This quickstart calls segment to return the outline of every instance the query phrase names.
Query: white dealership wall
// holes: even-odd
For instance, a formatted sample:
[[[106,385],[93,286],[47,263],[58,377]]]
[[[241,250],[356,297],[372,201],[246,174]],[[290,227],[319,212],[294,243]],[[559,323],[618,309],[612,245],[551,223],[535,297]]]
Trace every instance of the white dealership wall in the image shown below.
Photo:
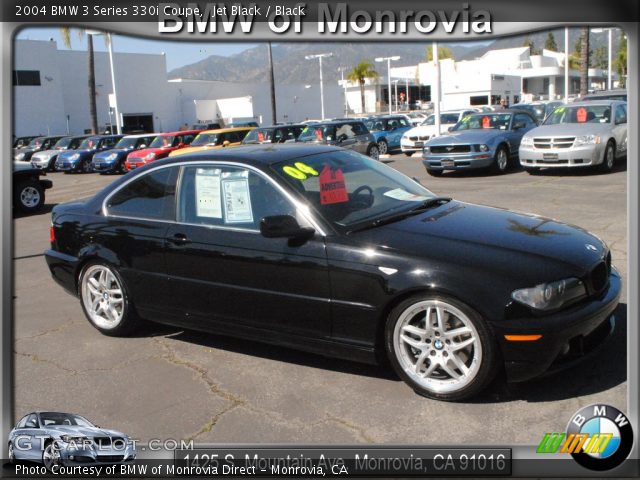
[[[264,83],[250,83],[188,80],[168,80],[165,56],[161,54],[138,54],[114,52],[114,66],[120,114],[152,114],[155,131],[173,131],[185,124],[191,125],[199,120],[217,120],[213,118],[197,118],[196,107],[198,102],[216,102],[223,99],[250,96],[253,104],[253,116],[265,125],[272,123],[270,93],[266,69]],[[86,50],[59,50],[55,41],[15,40],[14,70],[40,70],[41,86],[14,86],[14,135],[67,133],[67,115],[71,134],[81,133],[90,128],[88,97],[88,58]],[[277,121],[293,122],[321,118],[319,83],[306,85],[294,84],[276,84]],[[95,51],[96,100],[98,123],[101,129],[110,122],[108,96],[112,91],[108,53]],[[342,116],[344,108],[343,90],[339,85],[324,83],[325,114],[327,118]],[[96,36],[93,43],[103,42],[102,37]]]

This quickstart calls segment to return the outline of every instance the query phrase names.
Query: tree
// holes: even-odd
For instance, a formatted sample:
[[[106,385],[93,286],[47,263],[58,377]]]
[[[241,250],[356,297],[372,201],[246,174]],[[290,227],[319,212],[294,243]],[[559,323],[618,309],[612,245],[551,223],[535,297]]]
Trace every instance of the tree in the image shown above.
[[[438,46],[438,56],[439,60],[441,60],[449,58],[454,59],[454,53],[449,47],[443,46],[442,47]],[[430,46],[426,48],[426,61],[429,62],[433,61],[433,48]]]
[[[347,75],[347,80],[359,84],[360,88],[362,113],[365,113],[365,99],[364,88],[367,78],[372,78],[377,79],[379,75],[375,69],[374,65],[370,62],[366,60],[361,60]]]
[[[545,43],[544,48],[551,51],[558,51],[558,48],[556,43],[555,38],[552,32],[549,32],[546,39]]]
[[[93,134],[98,133],[98,123],[97,118],[96,95],[95,68],[93,41],[93,35],[87,33],[88,47],[88,75],[89,97],[89,105],[91,121],[91,127]],[[67,47],[71,47],[71,27],[61,27],[60,31],[63,42]],[[78,35],[81,39],[86,32],[82,29],[78,29]]]
[[[535,47],[535,45],[533,41],[528,37],[526,37],[526,38],[523,45],[524,46],[528,47],[530,51],[530,55],[540,55],[541,51]]]
[[[621,37],[618,51],[616,56],[612,63],[619,77],[619,86],[622,88],[626,87],[627,65],[627,39],[622,30],[620,33]]]
[[[588,93],[588,84],[589,52],[589,28],[586,27],[581,28],[580,45],[580,96],[583,97]]]
[[[608,48],[604,46],[600,46],[591,52],[590,57],[590,66],[595,68],[604,69],[608,69]]]

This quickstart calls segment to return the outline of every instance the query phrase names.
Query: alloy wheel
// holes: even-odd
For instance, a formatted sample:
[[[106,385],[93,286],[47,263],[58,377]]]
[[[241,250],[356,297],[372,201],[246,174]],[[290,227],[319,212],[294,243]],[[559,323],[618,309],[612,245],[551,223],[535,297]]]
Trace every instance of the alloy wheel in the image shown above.
[[[41,199],[41,195],[37,188],[33,186],[26,186],[21,190],[20,195],[20,200],[22,204],[25,208],[31,209],[36,207],[40,203]]]
[[[122,287],[113,272],[107,267],[103,265],[92,265],[87,269],[82,278],[82,299],[86,312],[94,324],[103,329],[109,330],[118,327],[123,318],[124,312],[124,299]]]
[[[379,150],[377,146],[372,146],[369,151],[369,152],[368,156],[373,159],[376,160],[380,159],[379,158]]]
[[[483,351],[478,331],[468,316],[455,306],[439,300],[426,300],[411,305],[401,313],[395,325],[393,336],[393,348],[400,366],[408,376],[425,390],[438,394],[456,392],[471,384],[478,374],[482,360]]]
[[[48,471],[52,471],[54,466],[59,465],[60,461],[60,453],[54,442],[50,442],[45,448],[43,452],[42,458],[44,466]]]
[[[498,170],[502,172],[506,170],[508,165],[508,157],[505,149],[503,148],[502,148],[498,150],[497,155],[496,161],[497,161]]]
[[[378,142],[378,146],[379,154],[382,155],[386,154],[388,151],[388,145],[386,141],[384,140],[380,140],[382,141]]]

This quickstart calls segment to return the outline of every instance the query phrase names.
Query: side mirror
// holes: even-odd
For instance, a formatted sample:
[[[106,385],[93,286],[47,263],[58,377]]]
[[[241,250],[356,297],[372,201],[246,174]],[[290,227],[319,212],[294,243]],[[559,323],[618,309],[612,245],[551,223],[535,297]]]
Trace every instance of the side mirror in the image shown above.
[[[301,240],[305,241],[312,237],[315,232],[314,228],[301,227],[295,218],[290,215],[275,215],[262,218],[260,224],[260,233],[266,238],[288,238],[296,240]]]
[[[513,125],[513,130],[518,130],[526,127],[524,122],[518,122]]]
[[[229,140],[225,140],[222,144],[222,147],[227,147],[229,146],[231,142]]]

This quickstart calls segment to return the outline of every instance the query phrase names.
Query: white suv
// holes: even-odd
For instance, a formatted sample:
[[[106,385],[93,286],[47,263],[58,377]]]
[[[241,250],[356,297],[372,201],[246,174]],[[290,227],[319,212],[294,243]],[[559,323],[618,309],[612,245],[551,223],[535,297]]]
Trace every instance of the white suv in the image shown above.
[[[416,152],[421,152],[425,143],[432,138],[438,136],[435,124],[435,114],[430,114],[425,121],[418,126],[406,132],[401,139],[401,150],[405,155],[410,156]],[[464,109],[460,110],[452,110],[440,112],[441,134],[446,133],[449,127],[454,125],[463,118],[468,115],[477,112],[472,109]]]

